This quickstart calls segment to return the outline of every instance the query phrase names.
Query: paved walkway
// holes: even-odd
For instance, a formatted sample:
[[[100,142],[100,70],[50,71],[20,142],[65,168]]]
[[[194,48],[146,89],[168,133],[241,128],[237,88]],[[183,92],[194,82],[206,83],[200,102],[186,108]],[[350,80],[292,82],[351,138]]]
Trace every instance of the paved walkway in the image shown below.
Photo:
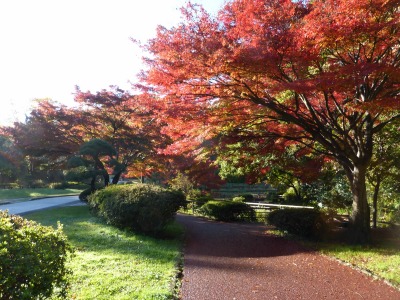
[[[71,205],[80,203],[78,196],[62,196],[60,197],[49,198],[41,199],[37,199],[29,201],[6,204],[0,205],[0,210],[8,210],[10,214],[17,214],[22,215],[29,212],[40,210],[52,207],[61,206]]]
[[[265,234],[265,226],[244,224],[237,224],[214,222],[189,216],[179,215],[178,219],[187,229],[187,237],[184,255],[184,266],[181,296],[183,300],[221,300],[286,299],[290,300],[295,299],[375,299],[400,300],[400,292],[381,281],[377,281],[351,268],[306,249],[294,242]]]

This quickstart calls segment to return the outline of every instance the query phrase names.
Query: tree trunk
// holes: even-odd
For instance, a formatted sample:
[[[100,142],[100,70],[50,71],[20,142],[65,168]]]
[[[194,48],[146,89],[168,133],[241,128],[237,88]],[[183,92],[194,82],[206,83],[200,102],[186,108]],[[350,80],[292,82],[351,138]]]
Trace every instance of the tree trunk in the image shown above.
[[[97,169],[102,171],[103,174],[102,174],[104,181],[104,186],[107,187],[109,185],[110,179],[109,175],[107,171],[104,166],[104,165],[98,157],[94,156],[93,157]]]
[[[377,224],[378,208],[378,197],[380,188],[381,180],[378,176],[376,184],[374,185],[373,204],[373,210],[372,214],[373,220],[373,228],[377,228]]]
[[[119,171],[121,172],[117,172],[114,176],[112,182],[112,184],[117,184],[119,181],[121,175],[123,171]]]
[[[299,190],[301,188],[297,189],[295,185],[296,184],[292,184],[291,186],[293,189],[295,194],[296,200],[296,201],[300,203],[301,202],[303,201],[301,194]]]
[[[103,175],[104,182],[104,186],[107,187],[109,185],[110,179],[109,175],[105,169]]]
[[[363,166],[359,167],[355,166],[350,175],[348,172],[348,176],[353,196],[352,213],[350,219],[350,223],[351,239],[353,243],[360,244],[364,244],[370,242],[370,210],[367,199],[366,184],[366,167]]]
[[[91,191],[92,192],[96,191],[95,190],[95,184],[97,175],[96,177],[96,175],[92,177],[90,185]]]

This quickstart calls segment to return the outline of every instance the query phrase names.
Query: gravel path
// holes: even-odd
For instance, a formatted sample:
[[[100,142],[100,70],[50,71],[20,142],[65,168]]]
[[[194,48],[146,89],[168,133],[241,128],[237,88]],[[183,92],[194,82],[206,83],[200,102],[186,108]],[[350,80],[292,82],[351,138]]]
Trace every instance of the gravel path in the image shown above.
[[[265,234],[265,226],[249,224],[241,224],[214,222],[190,216],[179,215],[177,219],[187,228],[187,237],[184,255],[184,266],[181,296],[183,300],[193,299],[204,300],[234,299],[238,300],[271,299],[377,299],[400,300],[400,291],[393,288],[383,282],[374,280],[370,277],[311,251],[305,249],[295,242]]]

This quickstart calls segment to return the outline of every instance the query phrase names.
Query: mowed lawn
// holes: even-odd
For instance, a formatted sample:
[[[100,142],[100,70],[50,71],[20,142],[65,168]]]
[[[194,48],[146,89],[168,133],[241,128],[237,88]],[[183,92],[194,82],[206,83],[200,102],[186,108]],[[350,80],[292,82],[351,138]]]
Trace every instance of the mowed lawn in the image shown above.
[[[120,230],[110,226],[90,214],[88,207],[84,206],[58,208],[34,213],[24,216],[42,224],[55,226],[59,220],[64,226],[64,231],[76,251],[69,264],[73,272],[71,280],[72,284],[68,299],[173,299],[180,256],[182,228],[175,224],[170,226],[162,239],[156,239]]]
[[[397,243],[393,242],[392,244],[386,245],[362,246],[333,244],[323,243],[316,247],[324,254],[338,259],[378,277],[386,280],[394,286],[400,289],[400,245],[397,237]]]
[[[372,242],[368,245],[353,245],[339,239],[320,241],[321,242],[306,240],[275,230],[268,230],[268,232],[274,235],[282,236],[299,241],[305,246],[318,251],[327,256],[338,260],[363,271],[375,277],[385,280],[390,284],[400,290],[400,230],[393,228],[380,228],[376,229],[372,229]]]

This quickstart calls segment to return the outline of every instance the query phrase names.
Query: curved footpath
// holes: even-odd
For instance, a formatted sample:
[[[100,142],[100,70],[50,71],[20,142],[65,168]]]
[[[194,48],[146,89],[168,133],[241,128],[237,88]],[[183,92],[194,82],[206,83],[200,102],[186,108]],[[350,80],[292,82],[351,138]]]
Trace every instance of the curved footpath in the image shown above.
[[[37,211],[48,208],[52,207],[72,205],[78,204],[81,202],[78,196],[59,196],[55,197],[51,197],[39,199],[33,199],[28,201],[18,202],[13,203],[12,199],[10,202],[12,203],[0,204],[0,210],[8,210],[10,214],[14,214],[23,215],[30,212]]]
[[[184,253],[184,266],[181,293],[181,299],[216,300],[291,299],[377,299],[400,300],[400,292],[384,283],[312,251],[305,249],[297,243],[266,234],[266,227],[261,225],[214,222],[190,216],[178,215],[177,220],[187,228],[187,238]]]

